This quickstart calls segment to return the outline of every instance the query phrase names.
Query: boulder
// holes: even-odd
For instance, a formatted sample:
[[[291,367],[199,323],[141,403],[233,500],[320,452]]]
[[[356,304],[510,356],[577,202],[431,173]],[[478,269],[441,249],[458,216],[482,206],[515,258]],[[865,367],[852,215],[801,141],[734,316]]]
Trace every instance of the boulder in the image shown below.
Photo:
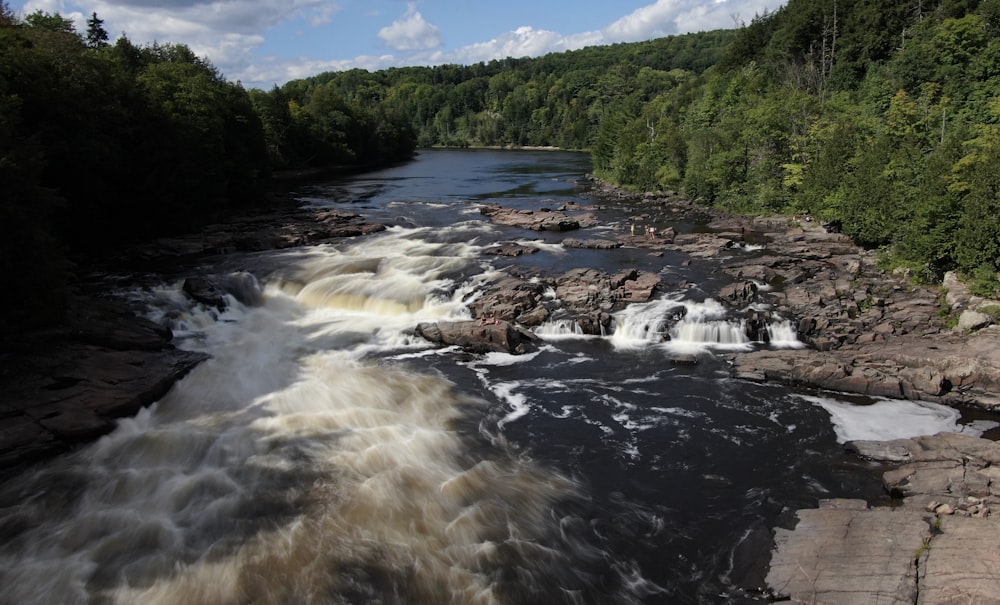
[[[631,268],[612,275],[596,269],[578,268],[566,272],[556,280],[556,295],[566,309],[575,313],[611,312],[623,309],[627,304],[646,302],[652,299],[660,283],[659,275],[649,272],[641,272]]]
[[[482,319],[469,321],[422,323],[417,326],[416,334],[436,344],[456,346],[473,353],[501,352],[515,355],[530,352],[536,349],[538,339],[534,334],[507,321]]]
[[[482,253],[486,255],[513,257],[518,257],[524,255],[536,254],[540,250],[536,247],[513,243],[506,243],[492,246],[484,249]]]
[[[745,280],[740,282],[727,285],[720,290],[718,296],[721,301],[735,307],[744,308],[757,301],[758,287],[755,282],[749,280]]]
[[[562,241],[562,245],[567,248],[588,249],[607,250],[619,248],[623,245],[620,241],[601,239],[585,239],[567,238]]]
[[[492,223],[537,231],[550,231],[563,232],[596,226],[599,222],[593,213],[585,212],[560,212],[547,209],[527,210],[504,208],[498,205],[487,205],[480,208],[481,213],[489,218]]]
[[[987,314],[977,311],[967,309],[961,312],[957,326],[957,329],[965,331],[974,331],[986,327],[992,323],[992,318]]]

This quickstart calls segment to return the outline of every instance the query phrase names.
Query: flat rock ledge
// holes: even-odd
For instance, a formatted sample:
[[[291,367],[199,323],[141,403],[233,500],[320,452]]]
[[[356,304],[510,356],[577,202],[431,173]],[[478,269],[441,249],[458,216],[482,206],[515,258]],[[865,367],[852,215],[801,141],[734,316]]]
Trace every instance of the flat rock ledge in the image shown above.
[[[164,396],[175,383],[207,357],[203,354],[179,350],[172,345],[169,330],[133,314],[119,304],[109,301],[82,298],[74,301],[66,323],[57,330],[23,335],[21,339],[4,341],[0,353],[0,479],[32,463],[65,452],[108,433],[115,428],[117,419],[130,416]]]
[[[759,382],[776,382],[835,391],[857,393],[871,396],[928,401],[957,406],[975,406],[992,410],[1000,406],[1000,326],[991,326],[974,333],[941,334],[933,340],[914,335],[889,338],[884,342],[847,345],[835,350],[762,350],[733,356],[731,371],[732,377]]]
[[[871,507],[863,500],[823,500],[817,509],[798,510],[795,528],[777,528],[766,584],[773,600],[795,603],[850,605],[885,604],[930,604],[1000,603],[1000,523],[990,508],[1000,497],[1000,443],[960,434],[940,433],[936,435],[889,441],[861,441],[848,443],[847,448],[872,461],[895,465],[882,476],[886,490],[896,498],[892,507]]]

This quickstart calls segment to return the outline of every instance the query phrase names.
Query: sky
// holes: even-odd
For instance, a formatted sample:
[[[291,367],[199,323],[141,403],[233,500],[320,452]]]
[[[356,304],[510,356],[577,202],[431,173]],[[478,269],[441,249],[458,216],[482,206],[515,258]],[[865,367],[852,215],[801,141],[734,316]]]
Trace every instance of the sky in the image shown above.
[[[79,32],[86,32],[86,19],[96,12],[112,42],[124,33],[134,44],[185,43],[200,57],[208,59],[229,81],[240,81],[246,88],[267,88],[328,71],[361,68],[373,71],[390,67],[454,63],[465,65],[509,57],[531,57],[596,45],[641,41],[671,35],[737,27],[786,3],[776,0],[373,0],[6,0],[9,7],[23,16],[39,10],[73,19]]]

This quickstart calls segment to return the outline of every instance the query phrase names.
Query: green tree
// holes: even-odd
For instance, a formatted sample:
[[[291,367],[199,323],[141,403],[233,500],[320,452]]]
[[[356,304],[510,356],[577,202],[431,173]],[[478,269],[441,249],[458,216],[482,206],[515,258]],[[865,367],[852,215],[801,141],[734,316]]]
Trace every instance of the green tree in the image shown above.
[[[75,28],[71,20],[62,16],[57,13],[49,13],[39,10],[25,16],[25,23],[30,27],[54,32],[58,32],[70,34],[75,34]]]
[[[108,46],[108,32],[103,28],[104,21],[98,18],[97,13],[93,12],[91,17],[87,20],[86,43],[91,48],[103,48]]]

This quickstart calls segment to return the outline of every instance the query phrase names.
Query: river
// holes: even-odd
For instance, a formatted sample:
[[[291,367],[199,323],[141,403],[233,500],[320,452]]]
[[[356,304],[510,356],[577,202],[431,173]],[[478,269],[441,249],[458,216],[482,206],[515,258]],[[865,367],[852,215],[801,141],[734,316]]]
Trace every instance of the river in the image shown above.
[[[212,355],[158,402],[95,443],[0,485],[0,604],[142,603],[147,604],[328,603],[435,604],[736,603],[759,601],[774,525],[790,523],[793,511],[831,496],[883,501],[878,470],[843,452],[847,439],[899,437],[948,430],[975,432],[983,428],[947,408],[906,402],[879,401],[730,380],[725,353],[765,346],[801,346],[788,324],[776,325],[771,344],[745,342],[734,318],[710,298],[718,278],[709,261],[686,263],[682,255],[627,248],[606,251],[562,249],[563,234],[526,232],[490,224],[478,211],[484,202],[528,209],[574,202],[595,206],[604,232],[630,230],[633,220],[626,202],[602,202],[588,194],[588,155],[550,151],[434,150],[396,168],[301,187],[297,194],[310,205],[353,211],[392,226],[384,232],[331,245],[225,257],[199,269],[208,274],[249,271],[260,287],[259,302],[247,306],[234,299],[223,314],[190,302],[175,281],[122,292],[174,330],[177,346]],[[538,329],[544,345],[531,355],[473,355],[451,348],[436,348],[412,334],[417,323],[470,318],[466,303],[511,263],[557,273],[583,266],[612,270],[629,267],[658,272],[665,282],[695,284],[617,314],[613,332],[601,337],[579,335],[558,320]],[[484,248],[499,241],[529,243],[542,251],[514,259],[482,255]],[[663,316],[679,305],[689,312],[667,342],[659,332]],[[672,363],[679,348],[699,363]],[[679,232],[705,228],[695,224],[675,224]]]

